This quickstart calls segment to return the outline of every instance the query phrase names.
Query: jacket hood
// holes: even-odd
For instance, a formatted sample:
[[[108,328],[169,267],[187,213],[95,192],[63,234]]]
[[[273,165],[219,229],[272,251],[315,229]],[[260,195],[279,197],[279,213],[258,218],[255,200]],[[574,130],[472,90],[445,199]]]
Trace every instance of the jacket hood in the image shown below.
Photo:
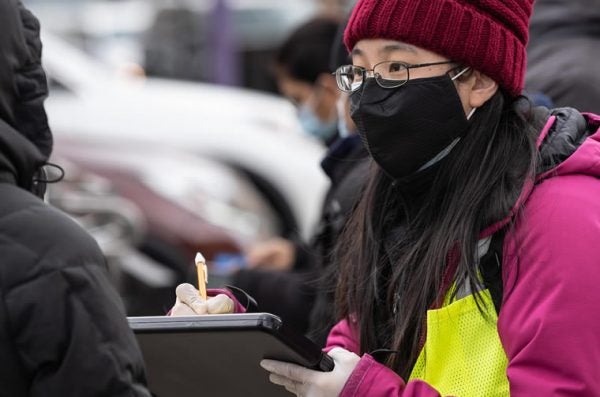
[[[574,174],[579,174],[600,177],[600,116],[588,113],[583,114],[572,108],[560,108],[549,112],[545,128],[542,131],[538,141],[542,168],[540,173],[537,177],[537,182],[550,177]]]
[[[52,138],[43,104],[48,92],[47,80],[41,65],[41,53],[40,28],[38,20],[17,0],[1,0],[0,5],[0,170],[3,180],[7,174],[12,174],[12,178],[21,186],[26,188],[30,187],[32,175],[50,156],[52,148]]]

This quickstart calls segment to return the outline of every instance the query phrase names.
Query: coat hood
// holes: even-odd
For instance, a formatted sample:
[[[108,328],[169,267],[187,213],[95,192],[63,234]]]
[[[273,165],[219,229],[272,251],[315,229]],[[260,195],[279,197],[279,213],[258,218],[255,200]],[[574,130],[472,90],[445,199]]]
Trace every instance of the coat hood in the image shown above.
[[[0,5],[0,176],[3,180],[12,180],[24,188],[29,188],[34,172],[45,163],[52,152],[52,138],[43,104],[48,92],[47,80],[41,65],[41,53],[40,28],[38,20],[17,0],[1,0]]]
[[[538,140],[542,168],[540,173],[536,178],[538,182],[550,177],[572,174],[579,174],[600,177],[600,116],[587,113],[583,114],[572,108],[560,108],[549,112],[545,128],[542,131]]]

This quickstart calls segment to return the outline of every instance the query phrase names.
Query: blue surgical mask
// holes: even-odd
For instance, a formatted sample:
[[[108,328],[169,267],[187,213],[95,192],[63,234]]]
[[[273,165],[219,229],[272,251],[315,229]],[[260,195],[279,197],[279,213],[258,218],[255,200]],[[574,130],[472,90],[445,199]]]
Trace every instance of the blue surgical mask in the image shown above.
[[[312,136],[324,141],[328,141],[336,135],[338,125],[337,120],[334,120],[326,122],[322,121],[315,113],[313,109],[308,104],[304,104],[299,108],[298,115],[299,121],[305,132]]]
[[[351,131],[346,120],[346,112],[345,110],[347,98],[343,93],[338,100],[336,104],[336,108],[338,116],[338,122],[337,127],[340,138],[346,138],[353,134],[353,131]]]

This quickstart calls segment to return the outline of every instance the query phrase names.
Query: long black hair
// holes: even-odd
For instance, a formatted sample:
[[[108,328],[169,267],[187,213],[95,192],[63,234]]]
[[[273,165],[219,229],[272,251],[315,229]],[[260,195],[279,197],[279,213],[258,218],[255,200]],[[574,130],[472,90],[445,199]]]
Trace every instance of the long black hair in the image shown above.
[[[355,319],[360,335],[361,354],[382,348],[394,350],[398,354],[390,355],[386,364],[404,378],[408,378],[420,352],[427,310],[447,294],[448,263],[457,265],[450,279],[457,291],[464,287],[478,292],[478,258],[476,253],[480,232],[486,227],[506,217],[515,203],[526,180],[535,173],[537,158],[535,145],[538,128],[534,123],[531,109],[524,111],[523,98],[515,99],[499,91],[471,118],[469,130],[452,152],[436,167],[425,189],[416,196],[404,196],[402,181],[393,181],[374,163],[368,186],[340,239],[337,251],[341,268],[336,297],[337,317]],[[475,291],[475,298],[481,303],[481,296]],[[419,176],[410,183],[418,183]]]

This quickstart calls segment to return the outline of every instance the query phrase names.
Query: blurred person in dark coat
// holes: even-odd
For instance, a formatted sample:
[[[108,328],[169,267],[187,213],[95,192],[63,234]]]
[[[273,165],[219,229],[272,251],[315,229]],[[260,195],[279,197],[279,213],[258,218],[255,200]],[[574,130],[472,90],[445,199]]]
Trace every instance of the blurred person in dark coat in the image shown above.
[[[247,260],[252,269],[240,271],[234,278],[233,284],[242,288],[257,300],[261,310],[277,314],[299,331],[306,333],[316,342],[324,345],[326,337],[334,321],[332,306],[335,284],[335,269],[333,251],[338,237],[362,190],[367,173],[367,153],[349,115],[348,96],[339,92],[332,71],[342,64],[347,63],[348,54],[343,47],[338,22],[325,19],[316,19],[298,28],[283,45],[277,58],[276,72],[281,92],[300,107],[299,117],[307,117],[301,112],[310,112],[312,121],[303,123],[308,133],[322,140],[328,147],[328,152],[320,165],[332,182],[323,204],[320,220],[310,242],[304,242],[297,237],[279,238],[260,243],[250,248],[247,254]]]
[[[548,96],[556,106],[571,106],[583,111],[600,113],[600,75],[598,71],[600,67],[600,0],[536,0],[530,26],[530,40],[528,48],[528,68],[526,80],[526,89],[530,92],[541,92]]]
[[[44,175],[40,171],[47,161],[52,149],[52,139],[43,105],[47,92],[46,76],[41,66],[41,46],[38,20],[16,0],[0,0],[0,356],[2,360],[0,375],[0,397],[31,396],[90,397],[97,396],[151,396],[146,388],[143,361],[134,337],[128,326],[120,300],[107,279],[105,260],[96,243],[76,224],[66,216],[43,202]]]

